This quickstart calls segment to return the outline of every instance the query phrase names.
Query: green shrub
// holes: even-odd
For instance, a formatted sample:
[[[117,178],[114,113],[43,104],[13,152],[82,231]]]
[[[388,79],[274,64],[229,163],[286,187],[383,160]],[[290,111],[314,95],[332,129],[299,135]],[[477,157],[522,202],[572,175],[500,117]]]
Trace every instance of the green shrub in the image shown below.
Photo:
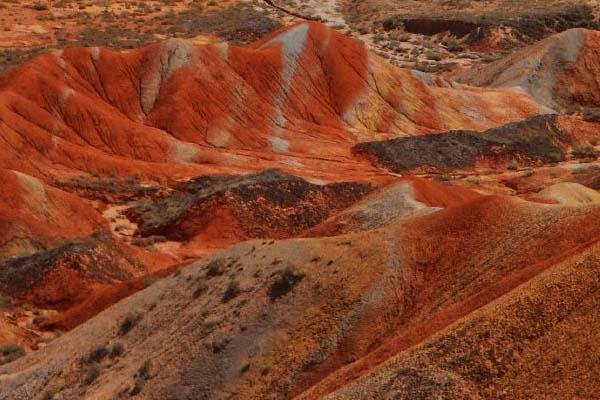
[[[240,373],[243,374],[247,372],[250,369],[251,365],[249,362],[244,362],[246,363],[243,363],[240,369]]]
[[[225,303],[234,298],[240,293],[239,284],[240,283],[236,280],[230,280],[224,293],[223,292],[222,301]]]
[[[149,360],[146,360],[138,369],[136,374],[134,383],[133,387],[129,391],[130,396],[134,396],[140,393],[145,383],[151,376],[151,364]]]
[[[599,153],[593,146],[585,144],[579,143],[574,145],[571,152],[573,156],[574,156],[578,158],[598,158],[599,154]]]
[[[207,288],[206,285],[202,284],[197,285],[199,286],[194,290],[193,294],[193,298],[195,299],[199,297],[205,292]]]
[[[302,280],[305,276],[305,274],[296,270],[293,266],[288,265],[284,268],[278,271],[273,274],[274,280],[269,288],[267,293],[270,299],[273,300],[281,297],[285,295],[292,290],[294,286]]]
[[[556,163],[560,162],[564,160],[564,158],[563,154],[559,151],[552,151],[548,153],[547,152],[546,157],[547,161],[551,163]]]
[[[85,361],[89,364],[98,363],[102,361],[108,354],[108,351],[105,345],[99,345],[95,347],[89,352],[89,353]]]
[[[141,315],[138,313],[128,313],[121,323],[119,327],[119,335],[123,336],[124,335],[128,333],[139,321],[141,319]]]
[[[142,379],[138,379],[140,378],[136,379],[132,388],[130,389],[129,394],[131,396],[135,396],[140,393],[145,383],[146,382]]]
[[[97,379],[100,374],[101,370],[101,368],[99,364],[95,363],[88,366],[85,371],[83,382],[86,386],[92,383]]]
[[[0,365],[6,364],[11,362],[25,355],[25,350],[22,345],[14,344],[0,345]]]
[[[428,51],[425,53],[425,57],[429,60],[436,61],[441,61],[442,57],[442,56],[439,52],[435,51]]]
[[[210,262],[207,267],[206,274],[207,277],[213,277],[222,275],[224,273],[226,265],[225,266],[226,262],[224,259],[217,259]]]
[[[123,353],[124,349],[123,345],[119,342],[115,342],[112,346],[110,352],[110,356],[113,358],[115,358],[119,356]]]
[[[138,369],[137,373],[137,377],[147,380],[150,378],[151,372],[151,365],[150,360],[146,360]]]

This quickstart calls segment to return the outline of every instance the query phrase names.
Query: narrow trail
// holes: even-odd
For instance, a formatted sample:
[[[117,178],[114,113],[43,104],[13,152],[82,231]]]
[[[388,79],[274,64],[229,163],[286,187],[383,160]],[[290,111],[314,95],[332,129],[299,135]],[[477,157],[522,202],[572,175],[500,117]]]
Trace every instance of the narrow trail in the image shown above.
[[[308,15],[306,15],[302,14],[298,12],[293,11],[289,9],[278,5],[272,0],[263,0],[264,3],[269,7],[280,11],[292,17],[310,20],[315,20],[319,19]]]
[[[337,0],[309,0],[303,3],[306,8],[311,11],[310,14],[304,13],[281,6],[277,4],[272,0],[262,0],[270,7],[279,10],[293,17],[311,20],[318,20],[331,27],[342,30],[350,29],[345,20],[343,15],[339,10],[341,6]]]
[[[308,0],[306,3],[309,8],[313,10],[313,14],[319,17],[328,25],[337,29],[341,29],[345,30],[350,29],[349,25],[347,24],[343,15],[340,11],[341,6],[337,0]]]
[[[273,0],[263,0],[266,6],[279,11],[283,12],[292,18],[298,18],[307,20],[318,21],[330,27],[360,40],[370,49],[378,49],[373,40],[373,33],[362,34],[355,30],[347,23],[341,10],[342,6],[339,0],[307,0],[301,4],[306,11],[300,11],[279,5]]]

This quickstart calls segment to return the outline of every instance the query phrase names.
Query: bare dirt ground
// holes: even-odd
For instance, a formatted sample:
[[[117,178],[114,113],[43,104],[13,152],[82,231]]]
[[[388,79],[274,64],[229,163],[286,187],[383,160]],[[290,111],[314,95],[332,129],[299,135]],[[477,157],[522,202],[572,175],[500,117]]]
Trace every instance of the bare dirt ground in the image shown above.
[[[251,42],[281,25],[300,20],[299,16],[321,21],[331,27],[363,41],[374,51],[398,66],[415,68],[426,72],[455,70],[495,60],[528,41],[527,35],[535,32],[539,23],[549,27],[547,34],[573,26],[588,26],[594,21],[598,2],[593,0],[583,2],[564,0],[518,2],[505,0],[484,3],[467,0],[425,2],[410,0],[399,1],[377,0],[326,0],[322,1],[264,0],[217,1],[203,0],[166,0],[134,1],[116,0],[58,1],[40,0],[30,2],[6,1],[0,2],[0,21],[3,31],[0,40],[0,72],[5,70],[49,49],[79,46],[105,46],[119,48],[132,48],[173,37],[193,38],[198,42],[221,40],[243,43]],[[454,21],[446,28],[438,20]],[[404,23],[406,19],[418,21],[409,26]]]
[[[67,0],[51,1],[47,0],[31,1],[4,0],[0,4],[0,21],[2,28],[0,39],[0,72],[19,64],[36,55],[52,49],[78,46],[102,46],[118,48],[132,48],[174,37],[192,38],[198,41],[223,40],[242,42],[253,41],[279,26],[283,14],[256,0],[212,0],[161,0],[141,1],[119,0],[87,0],[83,1]]]
[[[539,1],[535,0],[527,1],[502,0],[483,2],[468,0],[443,1],[437,0],[427,2],[412,0],[395,1],[379,0],[344,0],[308,1],[280,0],[274,3],[293,12],[319,19],[330,26],[359,38],[374,51],[398,66],[414,68],[428,72],[459,70],[475,65],[491,62],[509,53],[514,49],[558,31],[574,27],[589,27],[597,23],[598,2],[594,0],[584,1],[561,0]]]

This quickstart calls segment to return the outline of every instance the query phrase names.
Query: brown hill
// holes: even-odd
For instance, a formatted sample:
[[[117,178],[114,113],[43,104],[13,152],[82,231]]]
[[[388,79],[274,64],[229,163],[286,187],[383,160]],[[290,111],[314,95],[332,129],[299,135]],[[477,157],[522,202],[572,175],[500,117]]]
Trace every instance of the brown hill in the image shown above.
[[[8,399],[51,390],[65,398],[93,398],[140,392],[142,398],[294,398],[319,398],[328,395],[370,399],[369,393],[394,393],[410,398],[410,393],[432,393],[454,398],[467,395],[489,398],[502,391],[524,396],[530,386],[511,384],[527,380],[536,373],[534,356],[557,336],[571,332],[574,341],[584,340],[584,334],[559,323],[565,318],[584,318],[593,329],[593,307],[573,308],[582,301],[593,301],[596,242],[600,237],[598,207],[572,207],[540,205],[503,197],[484,197],[434,213],[402,220],[380,230],[323,239],[296,239],[273,243],[256,241],[244,243],[197,263],[119,303],[39,351],[0,369],[0,395]],[[567,395],[575,389],[588,394],[588,382],[561,384],[573,371],[568,368],[553,371],[557,380],[544,381],[548,391]],[[552,366],[552,353],[562,358],[569,348],[566,344],[544,358]],[[401,378],[391,386],[385,384],[389,372]],[[116,342],[123,346],[122,354],[109,355]],[[503,323],[486,322],[485,318],[503,318]],[[587,346],[585,353],[593,356],[598,349]],[[426,360],[443,353],[432,366]],[[553,296],[532,297],[541,290]],[[571,327],[583,326],[574,319]],[[577,267],[579,274],[568,272]]]
[[[322,185],[313,184],[301,178],[274,170],[267,170],[260,173],[238,176],[214,176],[200,177],[177,184],[175,190],[161,197],[134,202],[127,212],[138,227],[136,234],[142,237],[160,236],[173,241],[187,243],[177,253],[184,257],[195,258],[244,240],[259,238],[281,239],[298,236],[301,232],[318,224],[328,217],[351,205],[373,190],[373,185],[350,182],[340,182]]]
[[[493,87],[518,88],[529,94],[541,104],[552,109],[580,107],[590,107],[594,108],[599,106],[597,75],[600,44],[600,34],[596,30],[574,29],[566,31],[524,48],[500,60],[487,65],[467,71],[458,77],[458,81],[478,86]]]
[[[452,399],[466,398],[475,399],[538,399],[554,397],[596,399],[598,384],[598,332],[595,308],[598,304],[598,288],[599,248],[596,244],[579,254],[569,256],[552,268],[449,327],[417,346],[395,357],[348,386],[324,398],[331,399],[346,399],[367,398],[423,399],[437,397]]]
[[[303,234],[310,237],[331,236],[368,230],[382,227],[397,220],[423,214],[434,212],[443,208],[459,204],[478,198],[481,194],[461,187],[448,187],[426,180],[414,177],[405,177],[370,194],[361,201],[335,214]]]

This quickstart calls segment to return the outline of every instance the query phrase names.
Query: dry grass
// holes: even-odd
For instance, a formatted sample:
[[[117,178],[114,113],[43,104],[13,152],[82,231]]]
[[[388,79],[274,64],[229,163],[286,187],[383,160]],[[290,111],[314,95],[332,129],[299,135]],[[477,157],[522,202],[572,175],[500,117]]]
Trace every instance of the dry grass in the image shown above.
[[[249,42],[279,26],[278,18],[267,8],[261,9],[256,1],[166,0],[136,1],[114,0],[85,0],[81,1],[67,0],[25,2],[0,0],[0,21],[2,28],[0,39],[0,72],[4,71],[50,49],[86,46],[103,46],[128,49],[173,37],[192,38],[202,34],[216,34],[224,39]]]

